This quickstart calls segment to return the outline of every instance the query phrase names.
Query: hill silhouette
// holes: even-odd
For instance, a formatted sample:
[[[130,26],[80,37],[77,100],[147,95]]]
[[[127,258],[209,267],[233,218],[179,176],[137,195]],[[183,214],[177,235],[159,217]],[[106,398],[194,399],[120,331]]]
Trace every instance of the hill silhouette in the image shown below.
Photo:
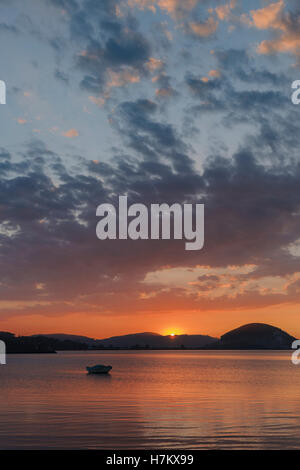
[[[93,349],[110,348],[130,349],[149,348],[155,349],[176,348],[200,348],[217,341],[217,339],[206,335],[176,335],[172,337],[169,335],[164,336],[157,333],[149,332],[145,332],[141,333],[137,333],[111,337],[97,340],[81,336],[58,334],[54,334],[46,335],[49,337],[62,340],[71,340],[82,343]]]
[[[259,349],[290,349],[291,345],[295,338],[279,328],[271,325],[260,323],[251,323],[232,330],[222,335],[220,339],[205,335],[178,335],[172,336],[168,335],[164,336],[156,333],[150,332],[137,333],[111,337],[102,339],[95,339],[84,336],[63,334],[62,333],[41,335],[25,336],[18,336],[9,332],[0,332],[0,339],[6,343],[6,349],[8,353],[53,353],[57,351],[70,350],[133,349],[229,349],[244,350]]]
[[[237,350],[246,349],[290,349],[291,345],[295,338],[279,328],[274,326],[262,323],[251,323],[232,330],[221,336],[220,340],[210,346],[211,349],[239,349]]]
[[[87,349],[87,347],[81,343],[65,339],[66,340],[59,340],[42,335],[26,336],[17,336],[13,333],[7,332],[0,332],[0,340],[4,341],[6,346],[6,351],[9,355],[9,353],[54,353],[58,350],[80,350]]]

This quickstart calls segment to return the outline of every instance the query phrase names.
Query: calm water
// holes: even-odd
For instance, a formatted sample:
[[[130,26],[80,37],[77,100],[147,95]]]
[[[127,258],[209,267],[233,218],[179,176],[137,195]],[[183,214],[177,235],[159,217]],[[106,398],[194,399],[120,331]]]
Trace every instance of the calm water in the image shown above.
[[[129,352],[72,352],[53,355],[8,355],[6,366],[0,366],[0,449],[88,448],[93,449],[175,448],[190,449],[207,448],[261,449],[300,448],[300,366],[293,365],[290,360],[290,352],[221,352],[187,351]],[[94,376],[85,374],[85,366],[98,363],[111,364],[114,368],[109,376]]]

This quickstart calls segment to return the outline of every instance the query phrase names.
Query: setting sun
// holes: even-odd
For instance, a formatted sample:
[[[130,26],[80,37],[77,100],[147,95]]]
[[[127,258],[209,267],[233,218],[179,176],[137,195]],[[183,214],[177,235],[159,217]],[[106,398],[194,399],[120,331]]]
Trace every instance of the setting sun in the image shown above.
[[[176,327],[169,327],[164,328],[161,330],[161,334],[164,336],[169,336],[173,338],[176,336],[184,334],[181,328],[174,326]]]

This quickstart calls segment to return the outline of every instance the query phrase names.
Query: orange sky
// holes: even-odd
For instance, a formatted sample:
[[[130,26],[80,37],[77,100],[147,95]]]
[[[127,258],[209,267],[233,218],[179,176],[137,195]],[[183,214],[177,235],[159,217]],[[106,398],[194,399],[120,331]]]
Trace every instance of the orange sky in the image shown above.
[[[119,8],[110,8],[107,2],[80,2],[83,21],[79,23],[76,2],[69,2],[63,15],[56,2],[43,2],[37,10],[34,2],[8,2],[2,18],[6,52],[3,56],[2,72],[11,94],[5,106],[1,106],[0,193],[0,329],[20,334],[59,333],[79,334],[97,338],[148,331],[164,334],[176,333],[220,335],[233,328],[252,322],[266,322],[300,337],[299,309],[300,301],[300,172],[299,159],[300,135],[296,128],[299,110],[292,100],[293,81],[299,78],[296,66],[300,65],[299,11],[295,1],[279,0],[245,2],[228,0],[210,2],[191,0],[129,0],[114,3]],[[185,241],[173,236],[171,240],[141,237],[100,240],[97,235],[97,205],[113,203],[119,222],[124,219],[117,210],[119,196],[128,196],[128,204],[142,203],[148,208],[153,204],[205,204],[205,239],[203,249],[186,250]],[[32,32],[26,31],[27,50],[21,31],[25,14],[32,19]],[[63,64],[58,65],[59,49],[64,56]],[[36,35],[42,23],[45,31]]]
[[[148,331],[156,332],[164,335],[173,333],[180,334],[207,334],[213,336],[219,336],[229,330],[247,323],[256,322],[268,323],[278,327],[297,337],[300,337],[300,327],[297,317],[299,305],[290,305],[274,306],[262,309],[229,311],[189,312],[182,312],[158,314],[137,314],[130,316],[125,315],[109,317],[101,317],[94,315],[73,314],[60,317],[56,316],[46,317],[38,315],[18,316],[0,322],[0,330],[12,331],[17,334],[56,333],[63,333],[84,335],[99,339],[111,336]]]

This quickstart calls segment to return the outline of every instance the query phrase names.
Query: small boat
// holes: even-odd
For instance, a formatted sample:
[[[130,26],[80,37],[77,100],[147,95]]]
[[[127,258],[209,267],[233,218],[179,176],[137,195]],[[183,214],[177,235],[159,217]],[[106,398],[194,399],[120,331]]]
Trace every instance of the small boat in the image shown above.
[[[112,366],[108,366],[102,365],[98,364],[100,365],[90,366],[92,367],[86,367],[87,370],[89,374],[107,374],[112,368]]]

